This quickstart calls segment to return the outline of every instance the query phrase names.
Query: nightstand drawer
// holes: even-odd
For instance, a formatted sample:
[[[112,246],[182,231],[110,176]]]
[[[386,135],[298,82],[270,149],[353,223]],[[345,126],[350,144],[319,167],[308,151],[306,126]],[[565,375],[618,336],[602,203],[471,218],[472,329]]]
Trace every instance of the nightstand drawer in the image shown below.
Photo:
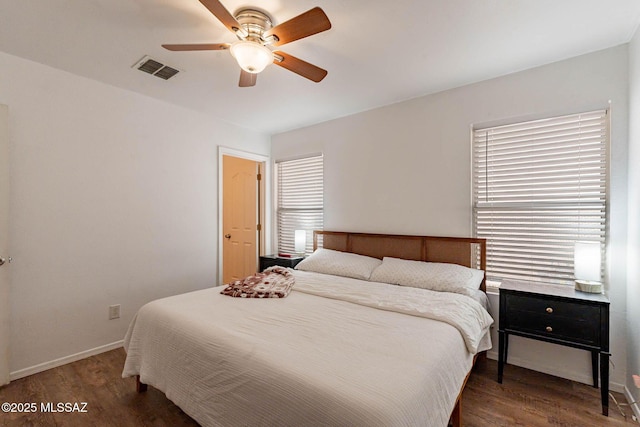
[[[522,295],[514,295],[507,296],[507,310],[546,314],[568,318],[589,320],[599,317],[600,309],[596,306],[577,303],[576,302],[562,301],[534,296]],[[598,324],[597,318],[594,324]]]
[[[521,311],[519,312],[509,312],[510,322],[504,328],[514,331],[526,332],[546,337],[572,341],[595,346],[599,345],[599,329],[600,321],[598,316],[591,320],[581,319],[575,319],[551,315],[526,312]]]
[[[572,341],[588,345],[598,346],[600,342],[600,335],[601,313],[599,307],[575,302],[562,301],[518,294],[520,295],[506,295],[505,301],[506,305],[506,323],[503,327],[510,330],[535,334],[546,337]]]

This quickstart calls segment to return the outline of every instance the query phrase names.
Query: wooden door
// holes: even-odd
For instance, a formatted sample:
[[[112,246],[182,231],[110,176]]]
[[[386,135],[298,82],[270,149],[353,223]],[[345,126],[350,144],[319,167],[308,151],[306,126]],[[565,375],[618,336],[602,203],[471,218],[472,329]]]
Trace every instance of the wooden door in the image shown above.
[[[10,318],[9,285],[10,287],[9,272],[9,256],[8,252],[9,248],[8,236],[9,196],[9,169],[8,128],[8,107],[4,105],[0,105],[0,265],[0,299],[0,386],[9,382],[9,344],[10,330],[9,326]]]
[[[257,245],[258,227],[258,165],[256,161],[225,155],[223,155],[223,162],[223,283],[228,283],[256,273],[258,253]]]

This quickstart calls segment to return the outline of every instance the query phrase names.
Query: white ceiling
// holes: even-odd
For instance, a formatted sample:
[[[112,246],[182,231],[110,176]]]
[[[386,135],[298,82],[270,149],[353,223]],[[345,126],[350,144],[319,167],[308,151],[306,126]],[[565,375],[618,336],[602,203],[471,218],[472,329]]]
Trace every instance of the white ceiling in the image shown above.
[[[283,46],[282,50],[328,70],[328,75],[321,83],[314,83],[278,66],[271,66],[258,76],[257,86],[250,88],[238,88],[239,68],[228,51],[170,52],[160,46],[164,43],[198,43],[231,42],[236,38],[197,0],[0,0],[0,51],[186,107],[261,132],[273,134],[388,104],[549,63],[628,42],[640,23],[640,0],[276,0],[221,0],[231,13],[244,6],[256,6],[270,13],[277,25],[315,6],[321,6],[334,26],[330,30]],[[183,71],[168,82],[131,68],[144,54]]]

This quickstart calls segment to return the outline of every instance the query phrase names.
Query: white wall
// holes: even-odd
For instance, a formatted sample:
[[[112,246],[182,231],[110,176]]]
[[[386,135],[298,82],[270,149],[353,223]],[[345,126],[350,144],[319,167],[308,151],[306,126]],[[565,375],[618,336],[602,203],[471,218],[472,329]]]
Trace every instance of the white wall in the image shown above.
[[[612,305],[611,326],[613,359],[612,386],[621,390],[625,379],[626,361],[625,322],[626,274],[627,178],[628,84],[627,49],[625,45],[491,80],[419,98],[281,134],[272,137],[272,158],[278,159],[322,151],[325,156],[325,229],[464,236],[471,235],[470,126],[606,108],[612,100],[611,225],[609,284]],[[588,352],[513,337],[510,343],[510,362],[585,382],[591,382],[590,357]]]
[[[640,105],[640,26],[629,46],[629,72],[630,82],[629,111],[630,122],[629,141],[629,170],[628,201],[629,205],[628,238],[629,242],[628,265],[627,310],[628,344],[628,366],[627,387],[632,392],[633,400],[640,401],[640,391],[633,384],[631,378],[632,374],[640,375],[640,241]],[[640,408],[636,406],[636,412],[640,417]]]
[[[118,344],[123,338],[132,316],[142,304],[157,298],[215,285],[217,280],[218,194],[217,170],[218,144],[266,155],[270,152],[269,138],[185,109],[8,55],[0,53],[0,102],[9,105],[9,124],[11,185],[12,297],[11,371],[14,378]],[[122,304],[121,319],[108,321],[108,306],[112,304]]]

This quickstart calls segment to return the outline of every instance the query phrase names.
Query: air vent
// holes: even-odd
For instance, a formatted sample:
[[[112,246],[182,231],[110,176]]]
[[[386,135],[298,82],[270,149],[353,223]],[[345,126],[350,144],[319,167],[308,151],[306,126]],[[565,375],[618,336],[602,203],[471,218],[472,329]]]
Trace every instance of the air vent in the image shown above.
[[[166,80],[172,77],[180,71],[168,66],[163,66],[162,68],[157,71],[154,75],[158,77],[162,78]]]
[[[145,56],[132,67],[139,70],[163,79],[166,80],[176,75],[180,70],[166,65],[154,60],[147,56]]]

